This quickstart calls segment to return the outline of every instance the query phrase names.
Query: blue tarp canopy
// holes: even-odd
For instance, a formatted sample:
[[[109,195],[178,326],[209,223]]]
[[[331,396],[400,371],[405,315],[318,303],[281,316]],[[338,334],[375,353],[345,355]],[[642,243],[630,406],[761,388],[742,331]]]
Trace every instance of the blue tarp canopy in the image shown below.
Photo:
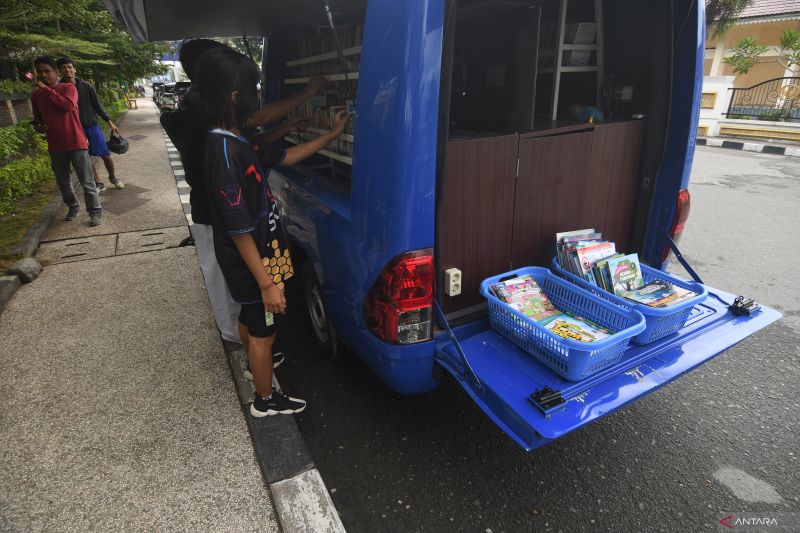
[[[155,41],[218,36],[265,36],[294,22],[323,13],[323,0],[111,0],[104,0],[107,9],[127,30],[136,41]],[[335,13],[344,13],[364,4],[363,0],[329,0]]]

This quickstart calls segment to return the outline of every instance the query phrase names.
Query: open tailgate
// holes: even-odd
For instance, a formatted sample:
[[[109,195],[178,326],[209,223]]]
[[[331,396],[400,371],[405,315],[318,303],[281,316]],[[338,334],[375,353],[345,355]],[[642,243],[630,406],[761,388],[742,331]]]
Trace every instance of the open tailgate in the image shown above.
[[[488,322],[467,325],[454,330],[460,349],[445,336],[438,338],[437,361],[454,376],[483,411],[511,437],[527,450],[536,448],[652,392],[717,355],[781,317],[779,312],[763,306],[751,316],[737,316],[715,297],[733,303],[735,296],[707,286],[709,297],[694,308],[684,327],[676,333],[645,346],[630,345],[621,362],[581,382],[571,382],[562,378],[489,327]],[[530,399],[531,395],[548,387],[553,393],[541,396],[545,401],[537,404]]]

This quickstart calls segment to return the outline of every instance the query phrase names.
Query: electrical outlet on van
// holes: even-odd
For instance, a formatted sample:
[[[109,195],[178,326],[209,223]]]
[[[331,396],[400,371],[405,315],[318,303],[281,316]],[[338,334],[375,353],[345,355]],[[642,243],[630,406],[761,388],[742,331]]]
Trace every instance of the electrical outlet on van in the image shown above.
[[[446,295],[453,297],[461,294],[462,282],[462,274],[460,270],[456,268],[452,268],[445,270],[444,290]]]

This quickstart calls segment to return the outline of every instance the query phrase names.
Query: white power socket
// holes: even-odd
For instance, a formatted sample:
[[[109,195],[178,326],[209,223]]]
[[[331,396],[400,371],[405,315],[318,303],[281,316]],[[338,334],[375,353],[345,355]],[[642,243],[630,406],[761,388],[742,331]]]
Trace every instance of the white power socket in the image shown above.
[[[452,268],[445,270],[444,291],[447,296],[455,297],[461,294],[462,286],[462,274],[460,270],[456,268]]]

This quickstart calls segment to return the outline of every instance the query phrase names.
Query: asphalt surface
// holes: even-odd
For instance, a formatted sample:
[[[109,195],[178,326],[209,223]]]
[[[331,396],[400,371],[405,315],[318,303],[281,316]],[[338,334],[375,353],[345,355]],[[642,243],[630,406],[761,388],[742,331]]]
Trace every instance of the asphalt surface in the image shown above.
[[[290,314],[279,344],[290,356],[277,373],[283,386],[309,401],[309,407],[296,418],[348,532],[411,531],[679,531],[718,530],[721,517],[749,512],[800,514],[800,455],[798,329],[800,291],[793,270],[800,232],[796,208],[800,194],[800,160],[703,148],[698,150],[692,188],[692,212],[681,247],[711,285],[753,297],[784,312],[787,316],[676,382],[631,405],[538,450],[526,454],[482,413],[451,378],[430,394],[406,397],[393,393],[355,356],[332,364],[315,351],[297,293],[290,293]]]

